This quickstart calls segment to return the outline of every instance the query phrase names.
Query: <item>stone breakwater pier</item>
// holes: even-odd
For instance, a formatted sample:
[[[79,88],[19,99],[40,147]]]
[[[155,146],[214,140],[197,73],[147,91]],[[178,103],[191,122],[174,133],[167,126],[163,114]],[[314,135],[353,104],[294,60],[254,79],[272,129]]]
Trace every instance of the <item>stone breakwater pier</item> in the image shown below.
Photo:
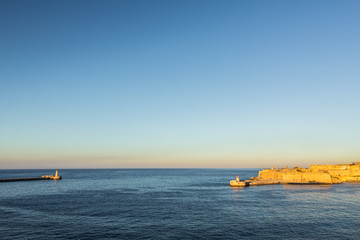
[[[325,165],[311,165],[310,168],[302,168],[298,167],[292,168],[277,168],[265,169],[259,172],[257,177],[253,177],[248,180],[239,180],[239,177],[237,175],[236,180],[230,180],[230,187],[243,187],[260,185],[283,184],[337,184],[345,182],[360,182],[360,162],[355,162],[351,164]]]
[[[59,175],[57,169],[55,175],[45,175],[41,177],[29,178],[16,178],[4,179],[0,179],[0,182],[7,182],[24,181],[28,181],[45,180],[59,180],[63,178]]]

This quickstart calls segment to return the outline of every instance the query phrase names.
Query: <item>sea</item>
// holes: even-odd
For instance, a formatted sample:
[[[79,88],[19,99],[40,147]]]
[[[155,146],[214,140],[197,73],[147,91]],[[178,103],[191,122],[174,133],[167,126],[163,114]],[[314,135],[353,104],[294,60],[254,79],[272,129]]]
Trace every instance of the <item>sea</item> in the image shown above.
[[[277,185],[255,186],[243,188],[231,188],[228,183],[238,175],[242,180],[257,175],[259,169],[59,169],[59,173],[64,179],[57,181],[0,182],[0,239],[182,239],[354,239],[360,239],[360,184],[314,185]],[[55,174],[55,170],[0,170],[0,178],[38,177],[42,175]]]

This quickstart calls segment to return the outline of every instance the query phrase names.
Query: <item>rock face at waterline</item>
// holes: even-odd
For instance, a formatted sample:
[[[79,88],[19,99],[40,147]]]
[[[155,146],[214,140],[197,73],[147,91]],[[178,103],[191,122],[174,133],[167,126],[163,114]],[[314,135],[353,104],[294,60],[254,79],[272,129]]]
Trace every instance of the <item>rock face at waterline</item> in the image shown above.
[[[311,165],[310,168],[304,168],[296,167],[291,169],[287,167],[281,169],[277,168],[265,169],[259,172],[258,177],[254,177],[249,180],[241,181],[234,180],[230,181],[230,186],[235,187],[240,187],[256,185],[279,184],[333,184],[347,182],[360,182],[360,162],[355,162],[351,164],[327,165]]]

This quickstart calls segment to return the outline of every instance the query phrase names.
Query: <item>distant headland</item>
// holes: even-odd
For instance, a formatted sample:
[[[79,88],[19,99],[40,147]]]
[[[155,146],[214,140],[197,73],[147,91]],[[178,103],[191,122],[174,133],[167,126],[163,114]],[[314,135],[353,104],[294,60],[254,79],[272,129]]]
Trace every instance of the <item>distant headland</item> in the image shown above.
[[[299,167],[291,168],[286,167],[281,169],[272,167],[271,169],[265,169],[258,172],[258,177],[253,177],[248,180],[239,180],[239,177],[237,176],[236,180],[230,180],[230,187],[243,187],[257,185],[284,184],[336,184],[346,182],[360,182],[360,162],[355,162],[351,164],[325,165],[311,165],[310,168],[303,168]]]

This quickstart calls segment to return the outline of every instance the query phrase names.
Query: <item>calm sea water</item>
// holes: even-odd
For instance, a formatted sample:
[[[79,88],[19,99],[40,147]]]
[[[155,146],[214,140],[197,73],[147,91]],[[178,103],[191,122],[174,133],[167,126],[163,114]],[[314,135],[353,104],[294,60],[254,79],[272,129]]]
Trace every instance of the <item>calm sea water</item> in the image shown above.
[[[229,187],[229,181],[238,174],[244,179],[257,175],[257,169],[114,169],[105,170],[59,170],[64,179],[60,181],[44,181],[0,183],[0,239],[174,239],[360,239],[360,184],[344,184],[329,186],[273,185],[235,189]],[[52,170],[0,170],[0,178],[40,176],[46,174],[55,174]]]

